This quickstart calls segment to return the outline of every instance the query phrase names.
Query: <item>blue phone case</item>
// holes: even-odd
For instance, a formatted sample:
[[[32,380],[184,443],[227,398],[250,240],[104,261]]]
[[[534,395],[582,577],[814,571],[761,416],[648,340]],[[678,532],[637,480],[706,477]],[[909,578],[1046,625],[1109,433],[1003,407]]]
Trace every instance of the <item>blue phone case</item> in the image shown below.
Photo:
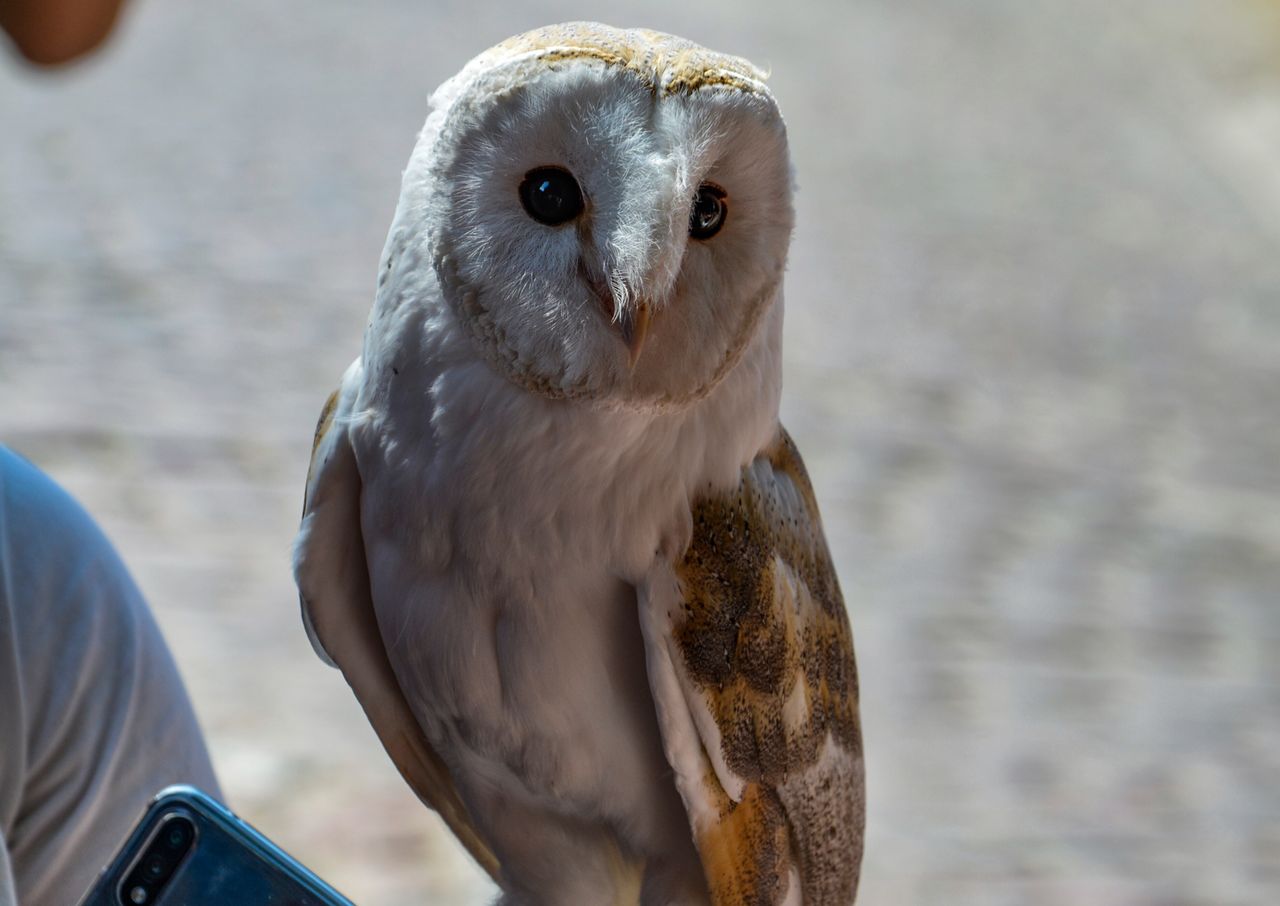
[[[351,902],[220,803],[192,786],[171,786],[157,795],[119,852],[82,899],[79,906],[269,906],[354,906]],[[185,851],[177,852],[185,838],[190,840]]]

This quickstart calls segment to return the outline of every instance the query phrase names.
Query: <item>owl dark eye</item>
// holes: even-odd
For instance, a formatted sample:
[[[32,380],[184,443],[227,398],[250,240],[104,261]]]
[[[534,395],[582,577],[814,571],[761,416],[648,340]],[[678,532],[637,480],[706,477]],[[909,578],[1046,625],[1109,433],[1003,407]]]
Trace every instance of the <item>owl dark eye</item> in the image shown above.
[[[566,170],[556,167],[541,167],[528,172],[519,188],[520,199],[526,212],[536,221],[551,226],[563,224],[577,217],[583,211],[584,202],[581,190],[575,178]]]
[[[721,229],[726,219],[727,209],[725,201],[726,193],[715,185],[704,183],[699,187],[691,209],[689,232],[692,238],[703,240],[711,238]]]

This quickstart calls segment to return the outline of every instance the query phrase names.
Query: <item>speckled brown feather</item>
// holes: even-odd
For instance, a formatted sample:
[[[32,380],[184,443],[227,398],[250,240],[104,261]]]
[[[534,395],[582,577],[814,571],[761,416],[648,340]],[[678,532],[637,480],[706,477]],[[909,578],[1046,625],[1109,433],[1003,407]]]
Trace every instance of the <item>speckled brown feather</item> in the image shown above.
[[[805,905],[850,904],[855,896],[862,848],[864,797],[857,679],[851,632],[807,473],[791,438],[782,430],[776,444],[746,469],[735,492],[704,497],[695,503],[693,539],[675,570],[684,609],[672,618],[673,652],[718,729],[724,765],[746,785],[739,802],[730,797],[708,759],[702,775],[719,817],[694,833],[715,906],[773,906],[784,900],[790,868],[797,869]]]
[[[574,22],[540,28],[508,39],[491,50],[490,55],[532,54],[541,62],[553,66],[565,60],[594,59],[635,72],[652,90],[666,95],[692,92],[705,87],[723,87],[762,93],[765,74],[744,59],[709,50],[682,38],[647,29],[619,29],[597,23]]]

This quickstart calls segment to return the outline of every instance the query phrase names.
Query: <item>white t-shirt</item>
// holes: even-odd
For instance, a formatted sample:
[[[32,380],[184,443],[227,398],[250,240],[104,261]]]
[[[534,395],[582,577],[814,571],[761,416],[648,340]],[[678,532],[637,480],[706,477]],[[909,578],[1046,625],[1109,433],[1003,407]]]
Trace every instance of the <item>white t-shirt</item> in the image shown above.
[[[174,782],[191,783],[217,796],[217,786],[199,728],[174,663],[143,598],[109,542],[85,511],[48,477],[22,458],[0,445],[0,906],[72,906],[112,856],[155,792]]]

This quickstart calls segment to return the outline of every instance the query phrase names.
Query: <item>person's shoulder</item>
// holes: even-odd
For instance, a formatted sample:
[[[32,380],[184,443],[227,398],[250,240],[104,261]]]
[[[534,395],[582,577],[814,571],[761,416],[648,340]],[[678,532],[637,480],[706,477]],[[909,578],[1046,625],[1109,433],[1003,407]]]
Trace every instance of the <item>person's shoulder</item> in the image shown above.
[[[85,553],[111,550],[109,543],[94,521],[69,493],[38,467],[11,449],[0,443],[0,542],[10,554],[29,548],[44,550],[75,548]]]

